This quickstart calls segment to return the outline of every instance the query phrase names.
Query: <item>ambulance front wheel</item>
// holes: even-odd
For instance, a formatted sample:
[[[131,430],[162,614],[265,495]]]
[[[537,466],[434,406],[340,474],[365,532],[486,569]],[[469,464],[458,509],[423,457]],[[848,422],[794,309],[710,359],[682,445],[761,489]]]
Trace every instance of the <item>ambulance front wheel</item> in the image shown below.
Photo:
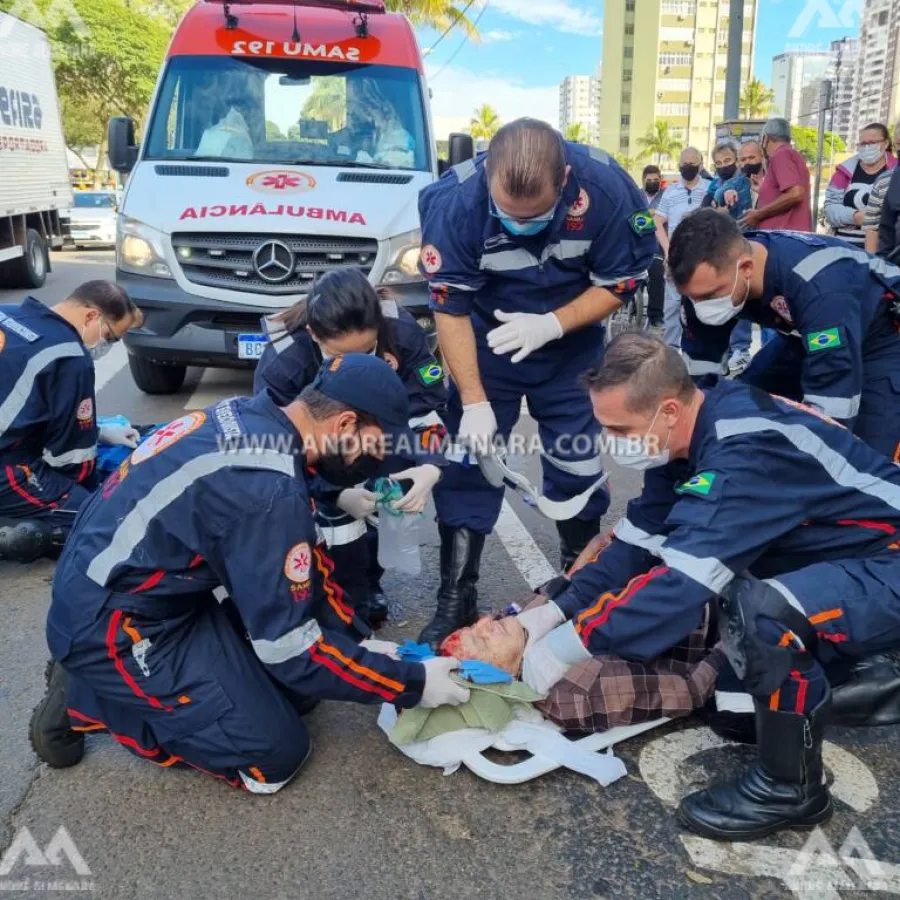
[[[182,365],[164,365],[133,354],[129,354],[129,366],[135,383],[142,392],[152,395],[164,395],[176,393],[182,386],[186,375],[187,367]]]

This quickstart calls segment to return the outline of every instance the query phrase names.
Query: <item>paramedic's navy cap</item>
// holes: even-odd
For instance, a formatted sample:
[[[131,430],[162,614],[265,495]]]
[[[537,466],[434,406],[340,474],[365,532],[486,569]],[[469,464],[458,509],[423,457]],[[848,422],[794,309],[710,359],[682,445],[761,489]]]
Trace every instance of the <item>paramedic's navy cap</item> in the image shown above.
[[[336,357],[324,362],[312,386],[328,397],[344,403],[350,408],[368,413],[375,417],[384,432],[397,436],[408,431],[409,405],[406,388],[394,370],[385,362],[374,355],[355,353]]]

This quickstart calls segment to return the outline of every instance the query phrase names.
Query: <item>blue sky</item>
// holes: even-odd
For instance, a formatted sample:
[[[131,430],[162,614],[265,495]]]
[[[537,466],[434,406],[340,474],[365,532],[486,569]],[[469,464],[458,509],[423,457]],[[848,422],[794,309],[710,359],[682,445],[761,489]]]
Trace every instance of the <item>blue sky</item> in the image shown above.
[[[478,26],[483,36],[482,43],[464,42],[461,34],[454,29],[436,45],[426,59],[434,97],[433,108],[439,134],[464,126],[471,109],[483,102],[493,103],[504,119],[530,114],[556,122],[558,103],[557,85],[568,74],[595,74],[602,52],[603,0],[490,0],[485,9],[481,0],[474,0],[469,15],[481,15]],[[771,80],[771,57],[787,49],[825,49],[830,41],[858,31],[858,12],[863,0],[760,0],[754,73],[768,84]],[[422,29],[419,40],[424,49],[436,44],[439,34]]]

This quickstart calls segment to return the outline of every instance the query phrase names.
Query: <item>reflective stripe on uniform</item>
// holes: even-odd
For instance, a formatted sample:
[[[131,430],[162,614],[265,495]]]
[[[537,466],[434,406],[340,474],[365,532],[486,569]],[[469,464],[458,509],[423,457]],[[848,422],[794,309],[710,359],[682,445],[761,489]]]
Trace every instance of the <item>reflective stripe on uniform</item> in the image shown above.
[[[72,450],[58,455],[54,455],[45,449],[41,457],[46,464],[54,468],[77,464],[95,459],[97,450],[95,445],[91,447]]]
[[[322,534],[328,547],[345,546],[358,540],[366,535],[367,527],[365,519],[355,519],[346,524],[333,526],[326,523],[320,525]]]
[[[388,299],[382,299],[380,303],[382,314],[385,318],[398,319],[399,317],[399,308],[396,300]]]
[[[666,540],[664,535],[652,535],[630,522],[627,518],[623,518],[616,525],[613,531],[615,537],[625,543],[645,550],[658,557]]]
[[[306,653],[322,636],[320,626],[314,618],[300,626],[290,631],[273,641],[261,639],[251,639],[251,644],[255,653],[262,663],[269,665],[276,665]]]
[[[439,282],[429,282],[429,286],[432,290],[442,288],[447,288],[459,291],[468,292],[474,292],[478,289],[469,285],[468,285],[444,281]]]
[[[836,484],[853,489],[884,502],[900,512],[900,486],[890,483],[870,473],[864,473],[853,467],[847,459],[830,447],[820,438],[805,426],[774,421],[759,417],[741,419],[721,420],[716,423],[716,433],[719,440],[734,436],[769,431],[777,431],[798,450],[816,460]]]
[[[805,616],[806,612],[796,596],[786,585],[774,578],[764,579],[764,583],[769,585],[779,592],[790,605]]]
[[[559,470],[568,474],[579,476],[591,476],[600,475],[603,471],[603,463],[602,459],[599,455],[583,460],[563,460],[543,451],[541,454],[542,458]]]
[[[645,281],[650,277],[647,269],[640,272],[621,275],[605,276],[601,276],[595,273],[590,273],[590,279],[593,285],[597,287],[614,287],[622,283],[626,283],[630,281],[640,282]]]
[[[690,376],[697,376],[709,374],[716,374],[720,375],[728,373],[727,356],[720,362],[693,359],[686,352],[683,357]]]
[[[589,154],[591,158],[605,165],[609,165],[610,157],[607,151],[596,147],[590,146],[589,148]]]
[[[51,363],[64,358],[84,357],[84,348],[82,344],[71,342],[46,348],[29,359],[15,384],[0,406],[0,435],[4,434],[11,426],[26,404],[32,392],[37,375]]]
[[[107,547],[92,560],[87,570],[87,576],[97,584],[105,586],[113,569],[128,558],[136,547],[146,536],[149,523],[198,480],[229,467],[240,467],[271,471],[294,477],[295,463],[293,456],[272,451],[257,451],[250,449],[243,449],[233,453],[209,453],[191,459],[170,475],[156,483],[120,522]]]
[[[477,169],[475,161],[473,159],[469,159],[452,167],[451,171],[453,171],[460,183],[464,183],[466,181],[476,173]]]
[[[804,280],[808,282],[820,274],[827,266],[845,259],[849,259],[866,266],[871,271],[887,279],[900,279],[900,268],[886,262],[881,257],[871,256],[865,252],[847,247],[829,247],[814,252],[802,260],[794,267],[793,272]]]
[[[498,272],[521,271],[542,265],[552,258],[563,261],[579,258],[587,254],[590,249],[592,242],[588,241],[564,240],[552,243],[545,248],[539,258],[522,247],[483,255],[479,266],[481,270]]]
[[[859,411],[861,399],[860,393],[850,398],[842,397],[831,397],[807,394],[804,398],[804,403],[819,408],[824,414],[837,419],[847,419],[855,417]]]
[[[719,560],[713,557],[700,558],[676,549],[664,544],[660,551],[660,557],[669,568],[680,572],[699,584],[705,587],[715,594],[719,594],[734,579],[734,573]]]
[[[411,418],[408,423],[410,429],[413,430],[435,426],[442,426],[444,424],[436,411],[430,411],[427,415],[419,417]]]

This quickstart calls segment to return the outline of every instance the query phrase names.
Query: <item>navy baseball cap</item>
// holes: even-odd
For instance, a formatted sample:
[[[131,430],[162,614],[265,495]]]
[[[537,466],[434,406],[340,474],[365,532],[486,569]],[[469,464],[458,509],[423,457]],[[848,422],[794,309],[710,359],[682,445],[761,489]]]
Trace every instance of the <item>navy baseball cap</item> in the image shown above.
[[[406,434],[411,442],[412,435],[409,429],[410,410],[406,388],[396,373],[386,362],[374,355],[358,353],[352,353],[332,358],[324,363],[314,381],[312,387],[330,398],[342,402],[352,409],[368,413],[376,419],[383,432],[396,440]]]

